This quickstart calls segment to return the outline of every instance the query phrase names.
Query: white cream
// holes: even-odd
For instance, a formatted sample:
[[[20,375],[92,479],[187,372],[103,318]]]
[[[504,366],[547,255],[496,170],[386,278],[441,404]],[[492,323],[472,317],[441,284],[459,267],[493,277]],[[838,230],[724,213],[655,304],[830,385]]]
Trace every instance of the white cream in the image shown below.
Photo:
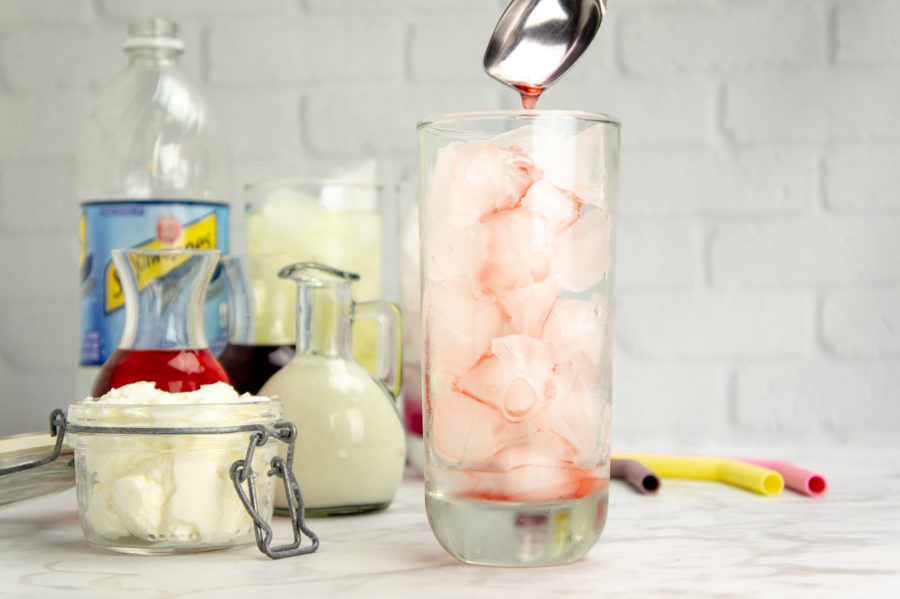
[[[226,434],[74,434],[80,515],[85,532],[91,542],[112,548],[137,547],[152,551],[171,551],[233,546],[253,542],[252,522],[238,498],[229,474],[232,463],[246,456],[250,432]],[[272,421],[281,418],[280,406],[266,397],[240,396],[224,382],[206,386],[195,392],[169,394],[159,390],[151,383],[136,383],[112,391],[100,398],[88,398],[70,406],[70,423],[94,426],[187,427],[231,426],[250,422],[257,423],[270,406],[274,408]],[[266,519],[271,516],[274,485],[264,473],[276,451],[275,440],[256,450],[253,465],[260,499],[260,511]]]
[[[209,404],[224,404],[266,402],[270,401],[269,397],[255,396],[246,393],[240,395],[228,384],[221,382],[205,385],[195,391],[176,393],[171,393],[158,389],[153,382],[137,382],[111,390],[106,394],[98,398],[85,398],[81,403],[121,405],[186,405]]]
[[[298,433],[293,466],[306,509],[321,513],[338,513],[343,509],[386,507],[393,499],[401,482],[405,458],[405,443],[403,429],[388,391],[382,387],[357,363],[343,360],[297,357],[273,376],[261,389],[262,393],[279,397],[284,405],[285,417],[297,425]],[[288,506],[282,487],[276,488],[276,507],[283,509]]]

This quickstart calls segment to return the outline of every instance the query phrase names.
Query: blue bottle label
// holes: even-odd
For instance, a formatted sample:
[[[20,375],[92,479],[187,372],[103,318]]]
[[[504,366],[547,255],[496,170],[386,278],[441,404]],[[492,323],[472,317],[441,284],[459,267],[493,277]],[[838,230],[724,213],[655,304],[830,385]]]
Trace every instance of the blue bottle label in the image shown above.
[[[118,347],[124,328],[124,297],[111,260],[111,250],[118,248],[147,248],[180,247],[203,249],[219,249],[224,254],[228,252],[229,208],[225,205],[207,202],[156,200],[148,201],[83,202],[79,229],[80,247],[79,255],[81,299],[81,365],[102,365]],[[216,354],[226,345],[228,338],[228,309],[224,275],[218,268],[210,284],[204,309],[204,327],[211,350]]]

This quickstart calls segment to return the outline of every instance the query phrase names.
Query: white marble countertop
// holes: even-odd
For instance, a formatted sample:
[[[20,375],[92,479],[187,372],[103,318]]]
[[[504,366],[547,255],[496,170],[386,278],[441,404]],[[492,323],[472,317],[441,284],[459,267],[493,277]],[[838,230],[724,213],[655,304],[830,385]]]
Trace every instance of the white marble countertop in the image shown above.
[[[598,596],[641,597],[894,597],[900,586],[900,448],[888,451],[834,450],[755,455],[790,460],[825,474],[830,488],[823,498],[809,498],[786,491],[769,498],[722,484],[666,479],[658,496],[640,496],[619,480],[613,482],[607,527],[600,541],[584,559],[565,566],[517,569],[470,566],[456,561],[439,546],[426,522],[421,480],[408,476],[390,509],[374,514],[307,521],[321,539],[321,548],[314,554],[272,562],[254,548],[192,555],[146,557],[97,553],[86,546],[78,521],[73,490],[0,510],[0,597],[170,597],[215,598],[264,596],[271,597],[477,597]],[[281,539],[288,538],[287,522],[277,518],[275,528]]]

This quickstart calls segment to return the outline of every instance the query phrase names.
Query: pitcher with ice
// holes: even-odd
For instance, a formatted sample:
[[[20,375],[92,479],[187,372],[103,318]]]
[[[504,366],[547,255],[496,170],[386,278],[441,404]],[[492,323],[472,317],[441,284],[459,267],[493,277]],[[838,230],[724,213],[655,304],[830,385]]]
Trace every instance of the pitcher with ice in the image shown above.
[[[618,188],[619,123],[605,115],[565,111],[500,111],[439,116],[419,121],[424,399],[426,507],[431,528],[446,550],[465,562],[506,566],[532,566],[568,563],[586,554],[597,541],[605,524],[608,499],[615,229]]]

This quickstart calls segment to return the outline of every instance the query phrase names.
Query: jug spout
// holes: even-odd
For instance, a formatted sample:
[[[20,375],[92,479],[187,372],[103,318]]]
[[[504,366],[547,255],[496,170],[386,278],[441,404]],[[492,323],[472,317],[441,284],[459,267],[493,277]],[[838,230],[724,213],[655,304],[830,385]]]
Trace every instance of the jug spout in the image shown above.
[[[280,277],[296,281],[298,286],[297,319],[297,343],[295,359],[304,356],[316,356],[354,361],[352,350],[352,321],[372,319],[378,323],[379,333],[376,356],[377,360],[375,378],[383,384],[395,399],[399,393],[401,380],[402,352],[402,340],[399,308],[391,302],[377,301],[353,303],[351,292],[351,282],[359,280],[359,275],[315,262],[303,262],[286,266],[279,271]]]
[[[351,282],[358,280],[359,275],[314,262],[303,262],[286,266],[279,271],[279,277],[294,280],[298,285],[296,329],[297,356],[316,356],[352,360],[351,322],[353,309],[351,293]]]

